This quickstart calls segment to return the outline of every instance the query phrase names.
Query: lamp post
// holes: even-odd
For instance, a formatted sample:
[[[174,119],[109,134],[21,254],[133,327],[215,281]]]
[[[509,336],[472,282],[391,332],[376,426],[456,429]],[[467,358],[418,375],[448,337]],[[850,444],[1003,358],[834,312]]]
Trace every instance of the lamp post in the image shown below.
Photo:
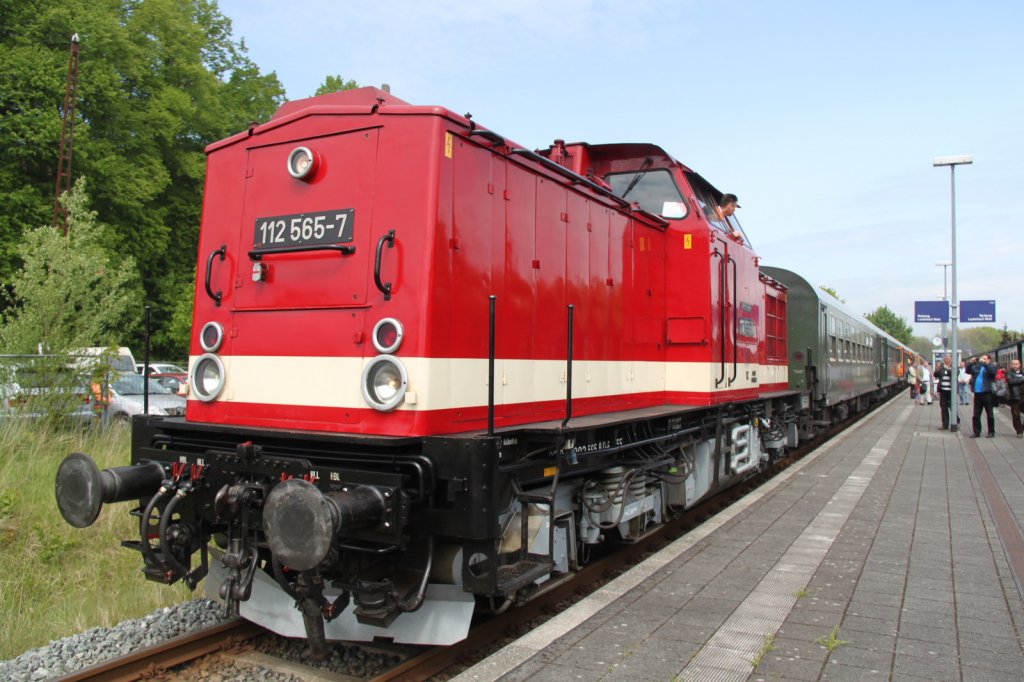
[[[953,264],[950,262],[939,262],[934,265],[943,267],[944,286],[943,293],[943,301],[948,303],[947,274],[947,268]],[[947,327],[947,323],[943,321],[941,329],[943,351],[947,350],[948,346]],[[947,314],[948,312],[948,304],[947,306]]]
[[[959,313],[959,305],[957,295],[957,272],[956,268],[957,256],[956,225],[955,180],[955,169],[957,165],[968,165],[973,163],[973,155],[960,155],[956,156],[936,157],[933,160],[933,166],[949,166],[951,174],[951,285],[952,292],[951,311],[951,337],[950,350],[955,365],[958,369],[958,354],[957,325]],[[957,408],[959,401],[951,390],[949,407],[950,413],[949,424],[950,431],[954,432],[958,430]]]

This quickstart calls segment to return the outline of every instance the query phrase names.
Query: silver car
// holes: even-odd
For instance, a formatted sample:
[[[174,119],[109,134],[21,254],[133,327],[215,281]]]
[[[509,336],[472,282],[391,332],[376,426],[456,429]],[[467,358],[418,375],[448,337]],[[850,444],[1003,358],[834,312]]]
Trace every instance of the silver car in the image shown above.
[[[109,385],[109,401],[107,412],[110,419],[124,421],[129,420],[131,416],[144,413],[144,379],[141,375],[132,373],[122,373],[112,380]],[[155,380],[149,379],[149,415],[182,416],[185,411],[186,399],[172,392]]]

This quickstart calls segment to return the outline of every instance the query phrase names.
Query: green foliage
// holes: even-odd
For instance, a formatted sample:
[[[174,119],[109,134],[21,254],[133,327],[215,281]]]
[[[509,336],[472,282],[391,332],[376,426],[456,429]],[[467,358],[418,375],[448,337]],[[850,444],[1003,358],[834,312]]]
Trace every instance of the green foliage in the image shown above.
[[[72,451],[89,453],[101,469],[129,464],[130,430],[121,428],[65,430],[43,423],[25,420],[0,421],[0,582],[0,660],[11,659],[28,649],[94,626],[112,626],[126,619],[140,617],[160,607],[170,605],[189,598],[189,590],[180,584],[170,587],[146,581],[140,572],[142,561],[139,553],[119,547],[120,539],[138,539],[139,522],[129,514],[132,504],[105,505],[96,523],[86,529],[75,529],[62,520],[54,500],[54,476],[63,456]]]
[[[909,344],[911,349],[920,355],[930,360],[932,352],[935,348],[930,339],[922,336],[914,336]]]
[[[819,288],[830,295],[835,299],[845,304],[846,303],[845,299],[841,299],[838,295],[835,289],[824,285],[821,285]]]
[[[113,344],[127,331],[137,327],[142,292],[134,261],[130,256],[118,261],[103,247],[104,228],[96,222],[96,214],[88,209],[84,178],[80,179],[64,202],[68,212],[68,234],[48,226],[36,228],[25,235],[19,254],[23,266],[13,275],[12,284],[15,301],[7,309],[0,322],[0,346],[10,353],[32,354],[41,348],[47,352],[64,353],[83,347]]]
[[[905,344],[909,345],[913,339],[913,330],[907,320],[901,316],[896,315],[893,311],[886,306],[881,306],[871,313],[864,315],[868,320],[901,342]]]
[[[820,637],[814,640],[814,642],[819,644],[826,648],[829,653],[833,652],[837,647],[848,644],[849,642],[838,638],[839,625],[836,625],[827,636]]]
[[[969,354],[974,353],[979,353],[993,349],[1012,341],[1016,334],[1007,332],[991,326],[981,326],[977,327],[958,327],[958,346]]]
[[[318,96],[335,92],[359,88],[359,84],[353,79],[346,80],[340,75],[328,75],[320,86],[315,90],[314,96]]]
[[[27,232],[51,218],[70,35],[77,32],[81,39],[72,173],[91,179],[92,206],[109,229],[104,236],[107,246],[135,259],[147,299],[152,305],[157,354],[184,356],[187,337],[165,331],[177,302],[178,287],[195,268],[206,145],[247,128],[250,122],[267,119],[283,100],[284,90],[273,73],[263,75],[248,57],[243,43],[232,40],[230,20],[221,14],[214,0],[0,0],[0,159],[0,281],[7,282],[20,265],[17,246]],[[122,333],[119,343],[137,346],[141,332],[137,325]]]

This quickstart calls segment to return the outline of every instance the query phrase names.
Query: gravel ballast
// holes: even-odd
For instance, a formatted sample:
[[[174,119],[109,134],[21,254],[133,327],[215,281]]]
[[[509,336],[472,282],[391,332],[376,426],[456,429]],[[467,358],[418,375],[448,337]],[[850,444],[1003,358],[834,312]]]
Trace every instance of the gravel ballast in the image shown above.
[[[54,679],[102,661],[129,653],[137,649],[154,645],[180,635],[228,620],[223,606],[207,599],[196,599],[174,606],[160,609],[142,618],[123,622],[112,628],[93,628],[60,640],[51,641],[48,645],[27,651],[14,659],[0,662],[0,680],[10,680],[14,682],[35,682]]]

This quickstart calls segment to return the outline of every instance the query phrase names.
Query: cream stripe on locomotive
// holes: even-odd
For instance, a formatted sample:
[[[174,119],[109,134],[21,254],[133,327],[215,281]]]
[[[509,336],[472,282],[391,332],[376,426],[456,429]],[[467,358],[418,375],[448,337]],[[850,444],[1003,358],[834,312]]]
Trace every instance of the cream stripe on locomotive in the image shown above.
[[[360,389],[361,374],[368,361],[361,358],[324,357],[223,356],[227,384],[218,400],[252,403],[348,408],[367,408]],[[591,398],[613,396],[629,393],[682,392],[708,393],[726,390],[739,390],[788,381],[786,366],[737,364],[735,381],[715,387],[715,380],[722,375],[720,363],[673,363],[610,361],[575,361],[573,368],[573,398]],[[414,410],[456,409],[487,404],[487,359],[420,358],[402,357],[408,376],[408,390],[405,400],[397,409]],[[495,373],[497,384],[494,398],[497,405],[565,400],[566,364],[561,361],[505,360],[497,359]],[[732,375],[732,363],[725,365],[727,381]]]

